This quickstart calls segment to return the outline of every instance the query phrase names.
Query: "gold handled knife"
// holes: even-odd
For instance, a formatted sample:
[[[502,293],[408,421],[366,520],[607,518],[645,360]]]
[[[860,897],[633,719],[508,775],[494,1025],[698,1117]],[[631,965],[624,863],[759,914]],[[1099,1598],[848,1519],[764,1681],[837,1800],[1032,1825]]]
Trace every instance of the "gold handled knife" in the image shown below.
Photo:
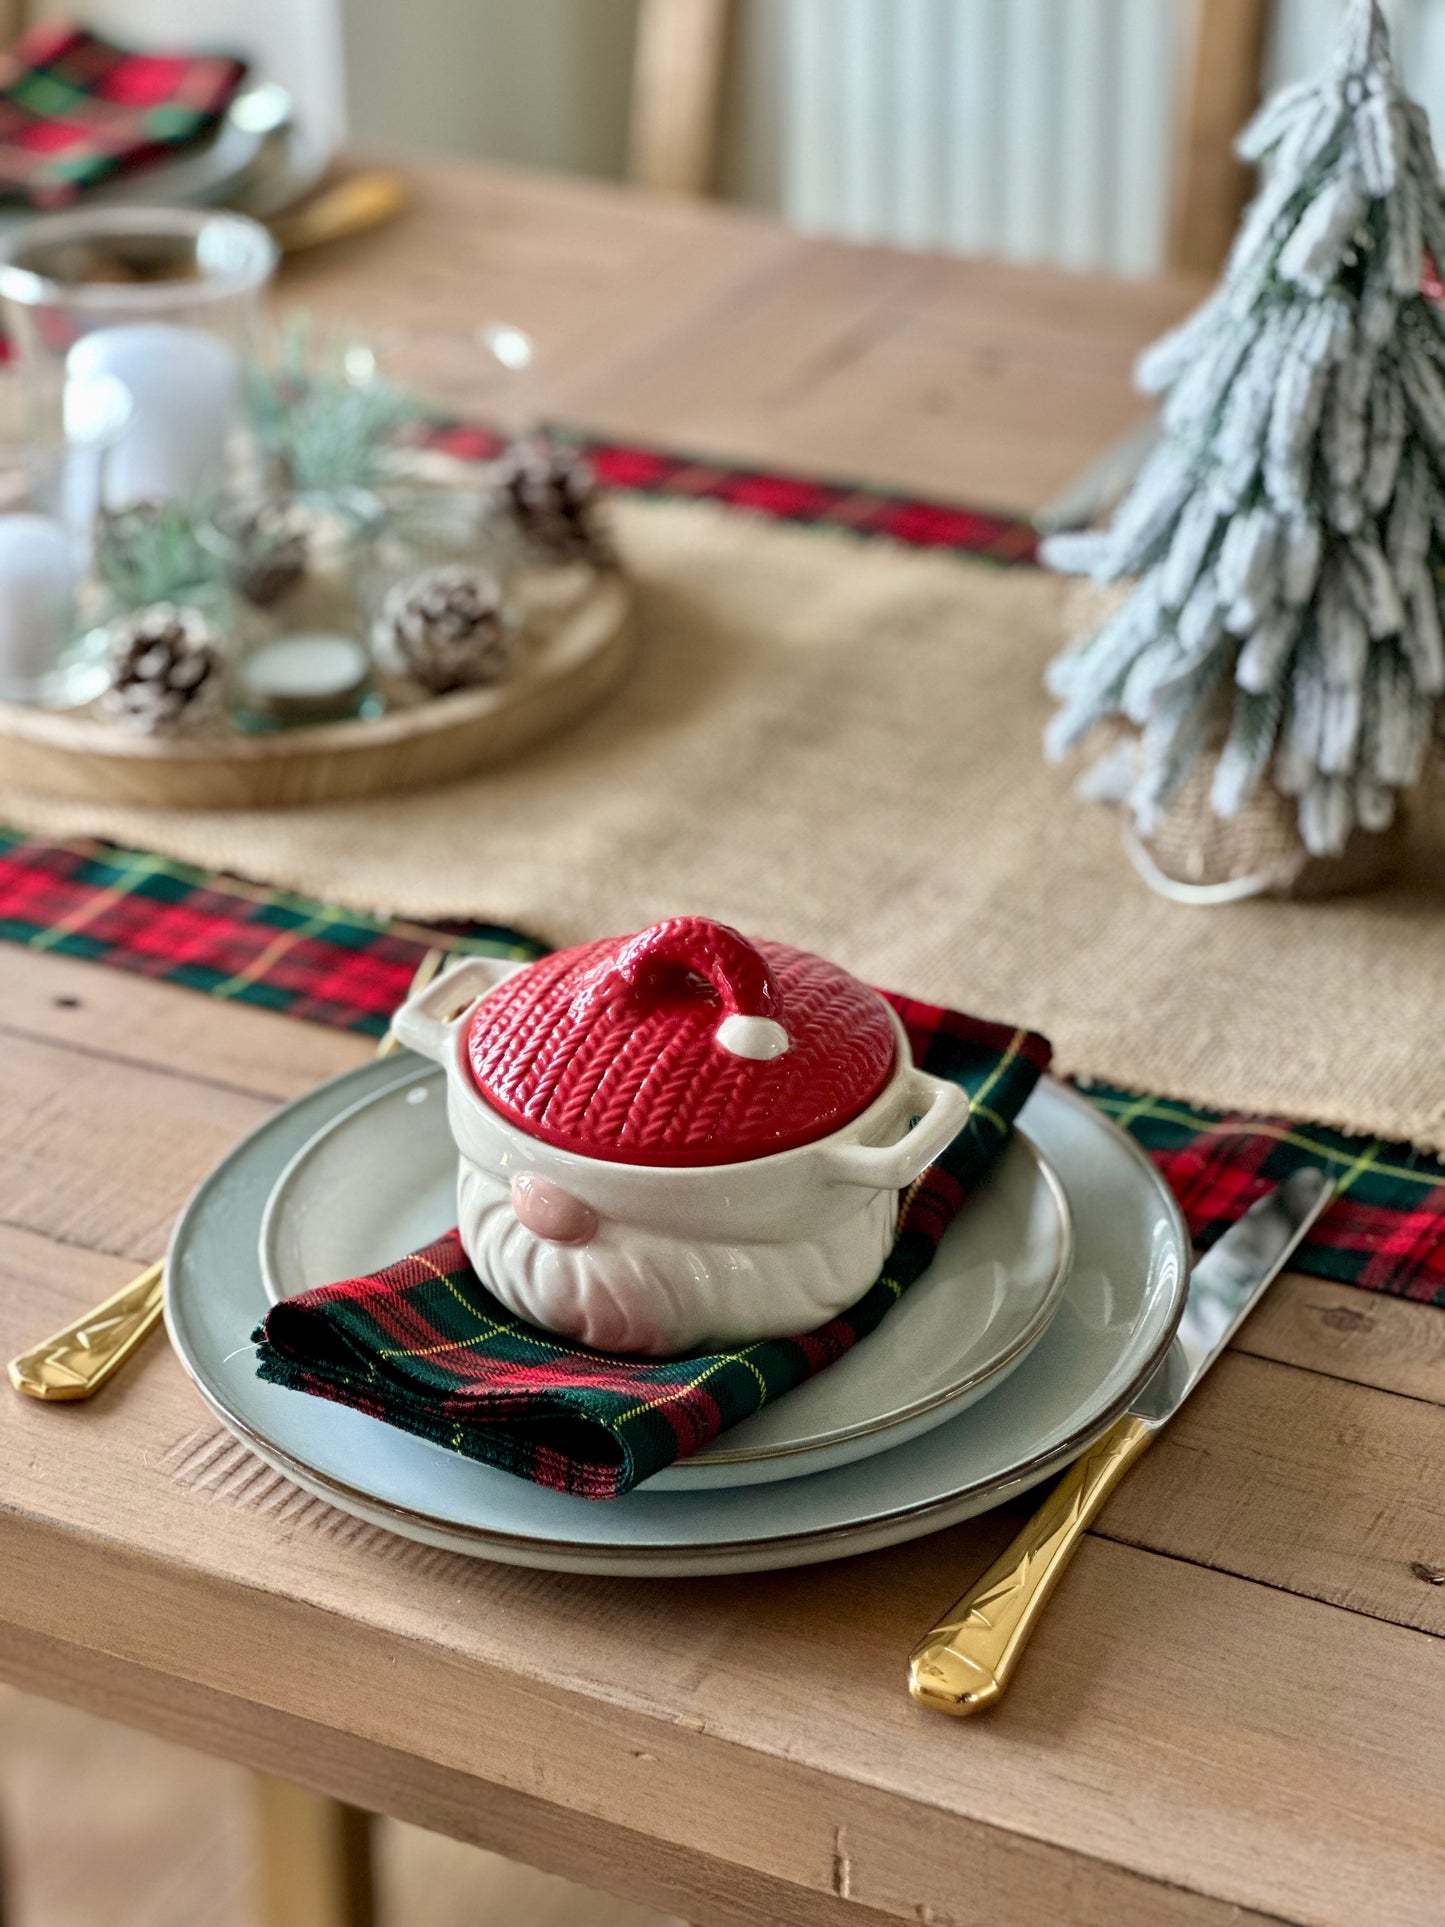
[[[15,1391],[47,1402],[89,1398],[121,1367],[159,1322],[164,1304],[164,1264],[156,1262],[111,1296],[33,1347],[10,1360],[7,1371]],[[432,948],[423,955],[407,994],[414,995],[429,983],[447,959],[443,950]],[[399,1046],[390,1028],[377,1045],[376,1057],[386,1057]]]
[[[1193,1268],[1179,1330],[1163,1362],[1116,1424],[1071,1466],[1015,1539],[980,1580],[916,1646],[909,1659],[909,1690],[919,1703],[960,1717],[994,1705],[1004,1692],[1047,1601],[1080,1540],[1119,1481],[1197,1385],[1271,1281],[1276,1277],[1334,1195],[1334,1180],[1322,1170],[1305,1167],[1260,1199]]]

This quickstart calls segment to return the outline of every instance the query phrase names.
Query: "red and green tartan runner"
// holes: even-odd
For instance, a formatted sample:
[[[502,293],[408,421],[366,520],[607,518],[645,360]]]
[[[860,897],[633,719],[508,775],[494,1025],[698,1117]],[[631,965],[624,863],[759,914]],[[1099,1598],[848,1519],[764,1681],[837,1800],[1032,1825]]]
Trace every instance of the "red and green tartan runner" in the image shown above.
[[[1029,566],[1036,562],[1039,536],[1031,523],[1022,518],[852,483],[818,479],[713,461],[683,453],[575,434],[561,425],[550,429],[583,451],[604,487],[617,493],[678,500],[705,501],[785,522],[892,541],[908,547],[939,550],[1009,566]],[[491,429],[472,423],[451,423],[433,427],[426,435],[427,448],[465,462],[486,461],[499,452],[503,438]]]
[[[63,206],[108,177],[135,169],[197,140],[212,130],[225,112],[247,71],[243,60],[219,55],[181,56],[129,51],[79,27],[59,21],[36,26],[0,57],[0,198],[41,207]]]
[[[880,1277],[855,1305],[813,1332],[661,1361],[610,1356],[580,1348],[524,1322],[494,1298],[468,1264],[455,1231],[376,1274],[315,1289],[276,1305],[255,1332],[260,1376],[271,1382],[346,1404],[452,1450],[552,1488],[597,1501],[616,1497],[829,1366],[871,1331],[930,1263],[941,1237],[1003,1150],[1015,1118],[1049,1061],[1049,1046],[1037,1036],[890,994],[917,1064],[967,1090],[974,1101],[966,1127],[906,1196],[895,1241]]]
[[[146,854],[89,841],[47,842],[0,830],[0,939],[92,961],[371,1036],[381,1036],[427,948],[527,959],[548,946],[522,933],[484,924],[428,926],[372,918]],[[1410,1147],[1283,1119],[1233,1115],[1095,1084],[1086,1093],[1146,1148],[1177,1194],[1197,1246],[1205,1248],[1268,1187],[1302,1164],[1324,1164],[1337,1174],[1341,1193],[1293,1263],[1312,1275],[1445,1306],[1445,1162]]]

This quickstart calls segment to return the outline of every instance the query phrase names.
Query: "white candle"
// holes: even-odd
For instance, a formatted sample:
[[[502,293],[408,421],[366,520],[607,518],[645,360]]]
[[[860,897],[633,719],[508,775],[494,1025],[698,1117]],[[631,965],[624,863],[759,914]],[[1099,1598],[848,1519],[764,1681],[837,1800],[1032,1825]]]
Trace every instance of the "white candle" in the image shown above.
[[[71,537],[59,520],[31,513],[0,514],[0,700],[34,700],[72,632],[75,567]]]
[[[352,714],[369,681],[370,661],[363,647],[354,639],[340,634],[304,633],[275,640],[256,648],[241,666],[240,679],[245,698],[257,710],[287,721],[317,721]]]
[[[75,540],[77,567],[88,569],[92,560],[95,523],[101,506],[101,486],[106,455],[133,418],[134,406],[129,390],[116,377],[84,378],[71,375],[65,383],[63,416],[65,449],[60,481],[59,511]]]
[[[240,400],[241,364],[235,349],[218,335],[162,321],[109,326],[84,336],[68,351],[67,375],[80,381],[109,376],[124,384],[132,399],[133,417],[106,456],[105,502],[108,507],[121,508],[139,501],[194,500],[214,490],[224,477],[227,440]]]

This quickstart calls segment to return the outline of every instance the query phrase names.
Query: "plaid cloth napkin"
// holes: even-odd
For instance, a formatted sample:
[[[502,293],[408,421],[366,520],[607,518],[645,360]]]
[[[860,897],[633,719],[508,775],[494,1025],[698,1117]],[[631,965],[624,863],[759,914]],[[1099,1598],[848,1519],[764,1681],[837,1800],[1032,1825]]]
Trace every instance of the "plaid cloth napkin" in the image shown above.
[[[243,60],[221,56],[165,56],[128,51],[78,26],[52,21],[32,29],[0,57],[0,198],[40,207],[60,207],[109,176],[138,167],[207,134],[225,112],[247,69]]]
[[[852,1308],[811,1333],[759,1342],[737,1350],[659,1361],[603,1355],[565,1342],[521,1320],[493,1297],[468,1264],[455,1231],[378,1273],[313,1290],[275,1306],[255,1333],[259,1375],[270,1382],[347,1404],[451,1449],[552,1488],[592,1499],[615,1498],[828,1366],[868,1333],[927,1267],[946,1228],[1002,1151],[1015,1117],[1050,1060],[1050,1046],[1039,1036],[885,993],[906,1027],[916,1064],[965,1087],[973,1102],[967,1127],[906,1194],[895,1243],[880,1278]]]

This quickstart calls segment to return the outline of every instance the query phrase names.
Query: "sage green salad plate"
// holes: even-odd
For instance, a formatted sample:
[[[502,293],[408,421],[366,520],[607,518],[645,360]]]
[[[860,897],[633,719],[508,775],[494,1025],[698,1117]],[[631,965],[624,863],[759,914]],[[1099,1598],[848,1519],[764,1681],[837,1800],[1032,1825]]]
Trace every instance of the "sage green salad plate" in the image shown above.
[[[800,1476],[850,1462],[925,1431],[990,1391],[1039,1341],[1062,1299],[1072,1258],[1072,1222],[1062,1188],[1026,1133],[1018,1132],[986,1183],[956,1220],[933,1264],[889,1312],[884,1326],[819,1375],[647,1482],[649,1491],[701,1489]],[[271,1301],[372,1270],[433,1238],[455,1221],[456,1149],[447,1127],[445,1086],[441,1072],[429,1067],[359,1100],[318,1133],[281,1174],[263,1216],[258,1256],[264,1287]],[[354,1183],[356,1171],[368,1173],[364,1189]]]

